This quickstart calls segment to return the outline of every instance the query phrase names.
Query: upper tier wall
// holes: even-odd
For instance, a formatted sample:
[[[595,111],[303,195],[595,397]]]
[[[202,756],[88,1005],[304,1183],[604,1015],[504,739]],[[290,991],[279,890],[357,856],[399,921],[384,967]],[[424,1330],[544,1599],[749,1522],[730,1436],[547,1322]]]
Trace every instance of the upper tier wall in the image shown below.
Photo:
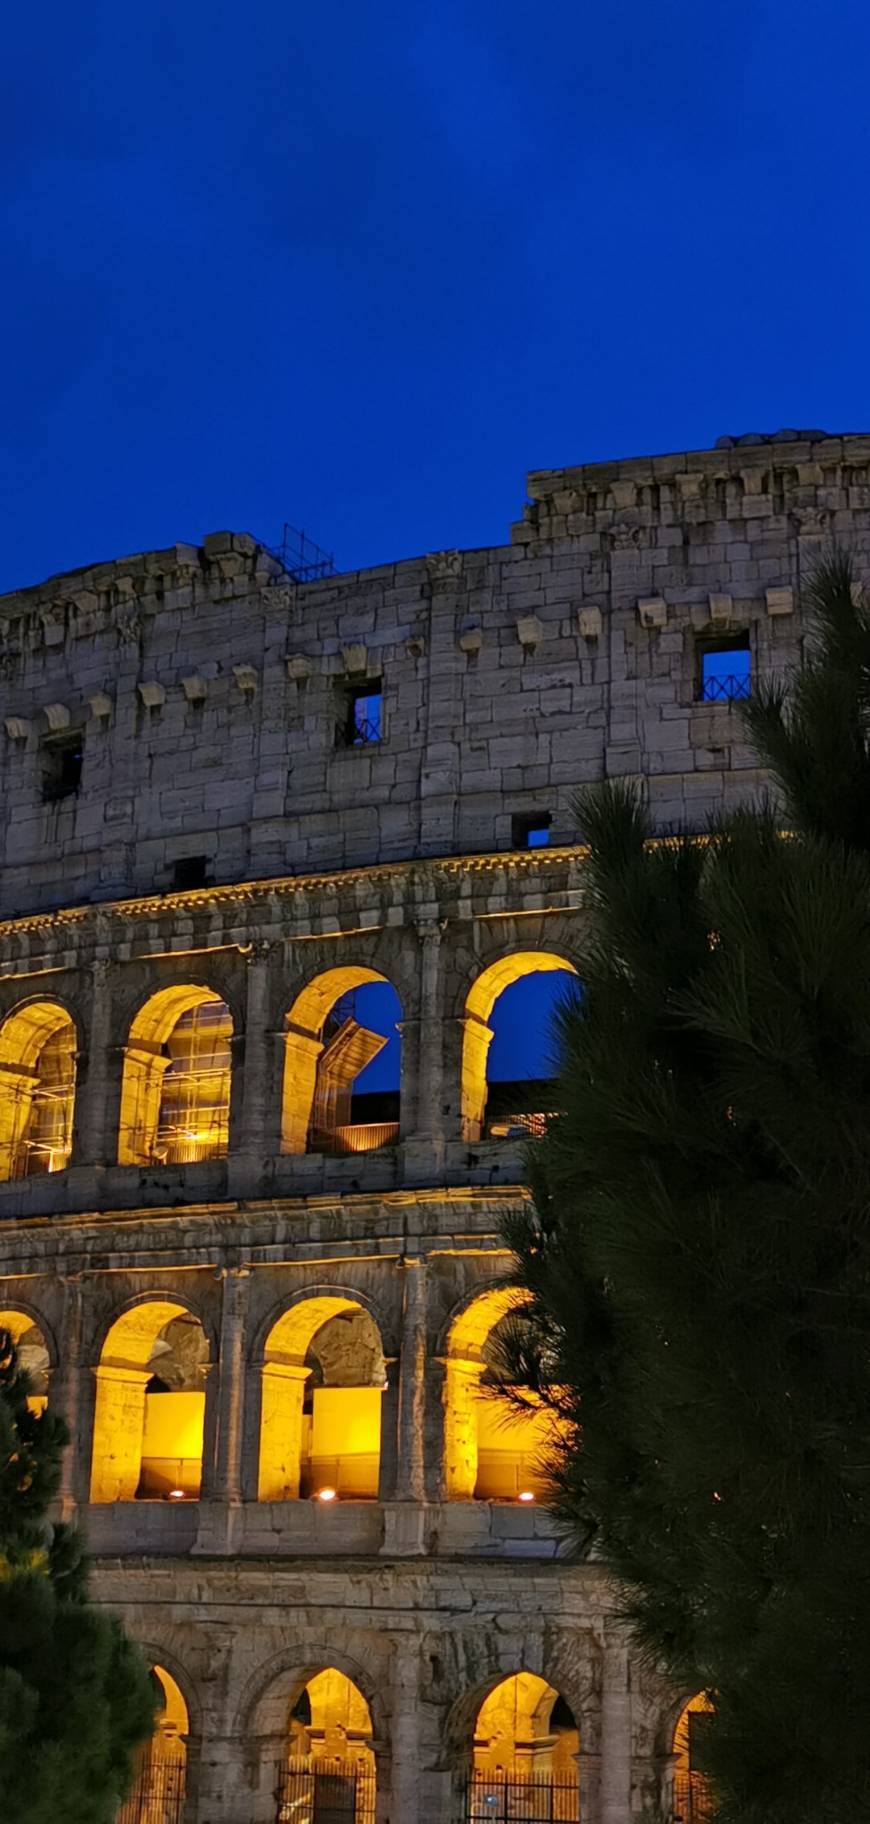
[[[696,703],[697,637],[734,628],[749,631],[756,674],[792,666],[801,649],[801,583],[826,536],[847,542],[870,573],[870,438],[856,436],[597,465],[530,477],[531,503],[510,547],[433,556],[299,586],[248,536],[227,534],[66,575],[0,600],[0,914],[165,889],[177,859],[204,855],[217,882],[349,867],[409,857],[508,848],[513,813],[550,811],[555,842],[573,837],[572,798],[578,783],[606,774],[647,773],[659,825],[702,826],[710,810],[752,792],[758,780],[733,710]],[[383,678],[383,737],[375,747],[337,748],[336,725],[345,680],[360,675]],[[66,727],[83,731],[83,773],[77,795],[42,803],[42,745]]]

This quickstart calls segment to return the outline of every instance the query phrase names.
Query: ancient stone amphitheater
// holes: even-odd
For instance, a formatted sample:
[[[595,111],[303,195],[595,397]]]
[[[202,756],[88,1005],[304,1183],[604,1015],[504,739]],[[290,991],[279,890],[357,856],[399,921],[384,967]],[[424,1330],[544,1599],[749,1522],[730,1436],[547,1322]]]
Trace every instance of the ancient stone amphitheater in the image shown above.
[[[304,582],[249,536],[228,533],[53,578],[0,600],[0,843],[0,1311],[33,1374],[33,1398],[64,1413],[72,1430],[60,1505],[88,1529],[98,1597],[121,1612],[148,1654],[162,1693],[162,1720],[120,1817],[128,1824],[462,1824],[472,1819],[628,1824],[645,1816],[700,1819],[704,1789],[691,1767],[691,1693],[672,1690],[631,1661],[600,1566],[572,1560],[541,1503],[541,1416],[505,1424],[488,1388],[508,1307],[501,1215],[523,1197],[523,1149],[553,1105],[532,1024],[574,972],[584,917],[584,861],[571,810],[577,785],[605,775],[644,775],[659,827],[702,827],[710,809],[744,800],[760,783],[734,706],[754,680],[800,661],[802,583],[828,537],[870,552],[870,438],[796,433],[706,451],[531,475],[524,515],[505,548],[452,552]],[[511,1071],[493,1069],[500,1011],[522,990],[522,1036]]]

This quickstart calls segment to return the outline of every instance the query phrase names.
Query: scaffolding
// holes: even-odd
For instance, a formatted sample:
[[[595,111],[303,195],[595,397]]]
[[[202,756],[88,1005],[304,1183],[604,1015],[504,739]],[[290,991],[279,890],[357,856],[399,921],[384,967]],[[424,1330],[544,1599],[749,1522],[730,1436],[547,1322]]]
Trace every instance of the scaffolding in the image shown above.
[[[306,533],[285,522],[282,539],[278,545],[266,549],[281,563],[286,573],[296,582],[305,583],[325,578],[336,573],[334,558],[317,545]]]

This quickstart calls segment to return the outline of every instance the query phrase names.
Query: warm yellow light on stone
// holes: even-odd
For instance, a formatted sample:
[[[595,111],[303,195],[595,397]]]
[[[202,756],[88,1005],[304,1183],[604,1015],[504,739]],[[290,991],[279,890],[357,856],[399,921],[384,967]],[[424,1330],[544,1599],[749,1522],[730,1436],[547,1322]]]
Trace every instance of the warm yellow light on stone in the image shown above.
[[[68,1011],[53,1001],[33,1001],[9,1014],[0,1028],[0,1180],[64,1169],[71,1154],[77,1041],[74,1024]]]
[[[96,1373],[97,1386],[94,1417],[93,1449],[90,1500],[96,1503],[135,1499],[141,1484],[149,1398],[146,1390],[153,1373],[151,1358],[160,1333],[174,1319],[188,1315],[184,1307],[172,1301],[149,1300],[120,1315],[107,1334]],[[175,1462],[156,1494],[165,1495],[170,1487],[182,1486],[191,1494],[198,1492],[202,1452],[201,1415],[204,1407],[204,1394],[193,1392],[184,1408],[174,1408],[178,1420],[183,1410],[187,1441],[199,1439],[197,1456],[188,1459],[183,1476],[178,1474]],[[177,1441],[180,1433],[168,1416],[163,1438]],[[179,1397],[162,1393],[155,1400],[170,1400]],[[159,1429],[161,1422],[157,1417],[151,1423]]]
[[[472,985],[466,1001],[464,1014],[460,1094],[460,1103],[463,1138],[468,1141],[479,1141],[483,1132],[487,1095],[487,1060],[493,1032],[489,1019],[496,1002],[507,987],[521,978],[534,973],[561,971],[576,975],[573,965],[561,957],[547,951],[520,951],[499,959],[483,970]]]
[[[384,982],[387,978],[372,969],[354,965],[345,965],[328,970],[314,978],[299,994],[287,1016],[282,1104],[282,1153],[304,1153],[308,1143],[319,1063],[324,1051],[323,1030],[328,1014],[342,996],[368,983]]]
[[[148,1164],[160,1159],[178,1164],[220,1155],[227,1150],[232,1022],[228,1011],[216,993],[197,984],[178,984],[158,991],[145,1003],[132,1022],[125,1047],[117,1160],[122,1164]]]
[[[368,1384],[314,1387],[310,1417],[305,1410],[305,1392],[313,1371],[306,1357],[318,1333],[340,1316],[362,1320],[362,1308],[347,1296],[323,1294],[293,1304],[276,1322],[266,1340],[263,1361],[258,1496],[260,1500],[298,1499],[304,1478],[305,1490],[316,1493],[320,1485],[333,1486],[343,1498],[374,1499],[378,1493],[383,1359],[374,1325],[368,1320],[374,1353],[368,1365]]]
[[[576,1757],[579,1751],[579,1732],[570,1724],[554,1725],[553,1715],[559,1693],[539,1675],[522,1670],[498,1683],[481,1704],[475,1727],[473,1756],[475,1772],[501,1772],[519,1779],[552,1775],[564,1779],[569,1790],[560,1793],[559,1818],[574,1820],[579,1816],[576,1795],[570,1791],[571,1780],[576,1778]]]

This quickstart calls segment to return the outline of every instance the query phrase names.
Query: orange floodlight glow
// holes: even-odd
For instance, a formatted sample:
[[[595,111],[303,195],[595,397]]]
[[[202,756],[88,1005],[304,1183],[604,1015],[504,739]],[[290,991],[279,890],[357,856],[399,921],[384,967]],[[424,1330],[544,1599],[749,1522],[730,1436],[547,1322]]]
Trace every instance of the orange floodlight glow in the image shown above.
[[[323,1502],[333,1502],[337,1497],[337,1493],[336,1489],[330,1486],[324,1486],[316,1491],[316,1498]]]
[[[529,1503],[534,1502],[535,1498],[534,1492],[530,1490],[521,1490],[518,1495],[518,1501],[525,1503]]]

